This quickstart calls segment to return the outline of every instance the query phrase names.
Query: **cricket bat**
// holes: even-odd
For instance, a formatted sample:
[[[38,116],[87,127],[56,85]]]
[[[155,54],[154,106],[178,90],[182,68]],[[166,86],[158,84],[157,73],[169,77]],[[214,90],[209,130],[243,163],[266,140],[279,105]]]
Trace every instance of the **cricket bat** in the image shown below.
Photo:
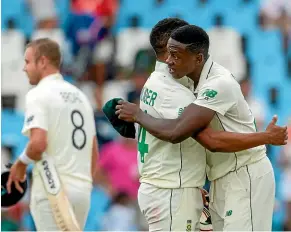
[[[71,205],[66,194],[62,184],[58,173],[51,157],[46,157],[36,163],[37,169],[41,176],[44,185],[46,190],[48,199],[51,205],[55,220],[58,226],[61,231],[81,231],[80,227],[77,221]]]

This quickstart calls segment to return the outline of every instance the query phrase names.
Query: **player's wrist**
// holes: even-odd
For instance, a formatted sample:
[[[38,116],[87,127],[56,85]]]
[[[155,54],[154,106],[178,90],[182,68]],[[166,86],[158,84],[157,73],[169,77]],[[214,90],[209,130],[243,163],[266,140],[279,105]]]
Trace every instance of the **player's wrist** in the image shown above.
[[[272,134],[268,131],[264,131],[266,132],[262,132],[262,133],[264,137],[265,144],[272,144]]]
[[[28,156],[26,153],[26,151],[25,151],[19,156],[18,160],[22,163],[26,165],[28,165],[36,162],[34,161],[36,160],[34,160],[29,157]]]
[[[134,118],[134,120],[136,123],[140,123],[141,118],[143,113],[142,110],[139,109]]]

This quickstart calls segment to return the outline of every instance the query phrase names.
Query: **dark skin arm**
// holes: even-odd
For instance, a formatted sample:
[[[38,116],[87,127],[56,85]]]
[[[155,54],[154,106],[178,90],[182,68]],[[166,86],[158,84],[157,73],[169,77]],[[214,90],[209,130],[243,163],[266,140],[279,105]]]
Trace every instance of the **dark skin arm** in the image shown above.
[[[138,109],[128,112],[125,107],[129,107],[132,105],[125,105],[130,103],[125,103],[123,100],[124,104],[120,106],[117,106],[117,109],[121,109],[121,114],[119,114],[119,118],[128,121],[131,116],[132,120],[130,121],[135,121],[138,123],[154,136],[162,140],[167,141],[173,143],[178,143],[192,136],[196,136],[199,132],[206,128],[214,116],[215,115],[215,111],[194,104],[190,104],[184,111],[180,117],[176,119],[160,119],[154,118]],[[128,109],[129,111],[132,109]],[[131,112],[136,111],[133,113]]]
[[[263,145],[270,140],[268,134],[263,132],[259,133],[244,134],[236,133],[221,131],[215,131],[210,128],[207,128],[198,134],[195,138],[199,143],[207,149],[213,152],[236,152],[244,150],[258,146]]]
[[[137,122],[142,126],[150,133],[159,139],[173,143],[178,143],[192,136],[206,148],[210,150],[210,151],[233,152],[239,151],[265,144],[280,145],[285,145],[287,142],[287,127],[280,127],[276,125],[277,117],[274,117],[265,132],[253,133],[239,133],[220,131],[215,131],[209,128],[206,128],[213,117],[215,112],[206,108],[192,104],[187,107],[179,118],[175,119],[158,119],[142,112],[137,105],[124,101],[120,101],[120,105],[117,106],[116,114],[118,114],[120,119],[130,122]]]
[[[239,133],[220,131],[215,131],[210,128],[207,128],[198,134],[195,138],[200,144],[209,150],[213,152],[236,152],[248,149],[262,145],[266,144],[279,145],[286,145],[288,138],[287,130],[283,127],[276,126],[277,118],[275,115],[270,123],[267,128],[265,132],[249,133]]]

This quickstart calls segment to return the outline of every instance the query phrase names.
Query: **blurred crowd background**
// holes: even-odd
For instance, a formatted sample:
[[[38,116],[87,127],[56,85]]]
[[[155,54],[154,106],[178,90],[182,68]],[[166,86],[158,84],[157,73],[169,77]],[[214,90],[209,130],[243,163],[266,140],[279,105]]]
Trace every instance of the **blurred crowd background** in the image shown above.
[[[144,84],[155,64],[155,55],[149,44],[150,29],[161,19],[168,17],[179,17],[191,23],[202,27],[209,33],[211,45],[210,51],[215,61],[229,69],[240,83],[243,92],[255,116],[260,131],[265,129],[273,114],[279,115],[279,125],[289,125],[289,135],[291,132],[291,0],[112,0],[1,0],[1,33],[2,44],[1,65],[2,87],[1,91],[2,105],[1,158],[3,170],[5,164],[13,162],[22,151],[27,141],[21,134],[23,120],[25,94],[31,88],[23,71],[23,55],[25,46],[28,42],[37,38],[48,37],[55,40],[60,44],[63,55],[62,72],[66,80],[81,88],[90,100],[95,112],[96,127],[100,149],[100,160],[92,194],[91,206],[85,231],[106,230],[146,230],[147,226],[139,213],[137,205],[138,175],[136,159],[136,144],[135,140],[121,138],[113,129],[105,117],[101,109],[104,103],[114,97],[121,97],[132,102],[139,102],[139,95]],[[274,167],[276,180],[276,202],[273,221],[273,231],[291,230],[291,141],[288,145],[281,147],[268,146],[268,154]],[[1,210],[1,226],[3,231],[20,230],[36,230],[29,211],[29,190],[24,199],[14,207]]]

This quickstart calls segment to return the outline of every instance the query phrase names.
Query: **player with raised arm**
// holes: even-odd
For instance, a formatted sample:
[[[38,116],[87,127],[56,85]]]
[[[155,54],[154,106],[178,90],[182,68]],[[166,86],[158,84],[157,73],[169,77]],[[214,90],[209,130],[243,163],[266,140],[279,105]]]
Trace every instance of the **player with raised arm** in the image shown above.
[[[82,230],[85,224],[90,205],[90,201],[92,185],[92,178],[98,156],[98,146],[96,138],[93,110],[85,95],[77,88],[64,80],[60,72],[61,57],[59,45],[52,40],[44,38],[33,41],[27,45],[25,53],[25,63],[24,70],[27,74],[30,84],[36,86],[26,95],[25,120],[22,133],[30,137],[28,145],[12,167],[7,185],[8,192],[10,192],[12,183],[22,191],[18,183],[25,179],[27,165],[34,164],[30,207],[37,231]]]
[[[163,119],[155,118],[145,113],[134,104],[123,101],[117,107],[117,113],[120,119],[138,123],[148,132],[159,139],[173,143],[179,143],[192,136],[205,146],[205,137],[214,137],[213,129],[221,133],[228,130],[229,133],[220,134],[220,144],[229,143],[229,148],[225,150],[221,145],[207,151],[207,176],[211,180],[210,201],[211,214],[214,230],[271,230],[272,216],[274,201],[274,176],[271,164],[266,155],[265,146],[259,146],[265,144],[282,145],[286,144],[287,136],[286,127],[275,126],[277,120],[275,116],[265,132],[256,133],[255,121],[237,83],[229,71],[213,61],[208,54],[209,42],[208,36],[204,30],[195,26],[186,25],[174,31],[168,42],[168,48],[169,56],[167,60],[169,70],[173,77],[178,79],[187,76],[193,80],[195,85],[195,100],[187,106],[181,116],[175,119]],[[209,126],[213,135],[208,134]],[[216,154],[212,151],[222,151]],[[229,136],[226,142],[225,137]]]

